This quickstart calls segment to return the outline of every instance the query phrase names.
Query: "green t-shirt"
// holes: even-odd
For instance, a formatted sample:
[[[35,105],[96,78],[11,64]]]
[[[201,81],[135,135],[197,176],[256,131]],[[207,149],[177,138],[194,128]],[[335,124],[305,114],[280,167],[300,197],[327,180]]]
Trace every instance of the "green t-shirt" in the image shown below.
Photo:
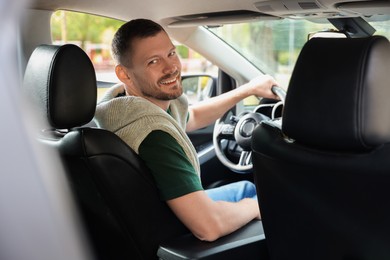
[[[161,199],[165,201],[179,197],[198,190],[203,190],[199,177],[185,153],[183,149],[173,137],[164,131],[157,130],[152,132],[144,139],[139,148],[139,156],[145,161],[153,176],[160,193]]]

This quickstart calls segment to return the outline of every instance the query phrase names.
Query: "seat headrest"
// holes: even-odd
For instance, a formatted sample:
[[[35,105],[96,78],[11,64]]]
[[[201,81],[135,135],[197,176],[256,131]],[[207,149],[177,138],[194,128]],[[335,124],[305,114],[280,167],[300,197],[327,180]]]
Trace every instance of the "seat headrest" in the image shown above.
[[[97,89],[96,78],[94,68],[89,58],[83,50],[74,45],[67,44],[62,46],[48,45],[40,45],[35,49],[30,58],[26,68],[24,80],[24,87],[28,96],[33,102],[39,112],[48,122],[53,128],[60,129],[67,129],[83,125],[91,121],[95,113],[97,94]]]
[[[282,129],[284,134],[298,142],[308,145],[331,149],[351,151],[370,149],[390,141],[390,83],[388,79],[390,75],[390,43],[385,37],[373,36],[373,37],[354,39],[315,38],[307,42],[300,53],[291,78],[285,103]]]

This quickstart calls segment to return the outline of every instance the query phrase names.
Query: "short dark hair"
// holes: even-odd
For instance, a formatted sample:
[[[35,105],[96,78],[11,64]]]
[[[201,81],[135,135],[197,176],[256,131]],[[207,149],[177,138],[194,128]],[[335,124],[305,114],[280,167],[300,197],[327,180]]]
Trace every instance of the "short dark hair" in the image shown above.
[[[122,25],[115,34],[112,43],[112,55],[116,62],[125,66],[131,66],[131,54],[132,56],[131,48],[132,42],[137,38],[144,38],[151,37],[156,35],[160,32],[165,31],[162,26],[155,22],[147,19],[134,19]]]

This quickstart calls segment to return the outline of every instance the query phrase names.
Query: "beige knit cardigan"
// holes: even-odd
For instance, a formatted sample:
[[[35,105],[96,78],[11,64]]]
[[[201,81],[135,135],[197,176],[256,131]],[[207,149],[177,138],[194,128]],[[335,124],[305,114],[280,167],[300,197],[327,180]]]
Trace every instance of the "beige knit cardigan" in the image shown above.
[[[112,131],[128,144],[138,155],[139,147],[143,140],[154,130],[160,130],[168,133],[177,141],[182,148],[198,174],[200,174],[200,169],[199,162],[196,151],[186,133],[185,133],[188,111],[188,103],[187,99],[184,95],[172,101],[170,105],[170,115],[165,111],[156,105],[145,99],[140,97],[130,96],[117,96],[124,92],[124,85],[121,83],[110,88],[99,102],[96,109],[95,117],[95,121],[99,127]]]

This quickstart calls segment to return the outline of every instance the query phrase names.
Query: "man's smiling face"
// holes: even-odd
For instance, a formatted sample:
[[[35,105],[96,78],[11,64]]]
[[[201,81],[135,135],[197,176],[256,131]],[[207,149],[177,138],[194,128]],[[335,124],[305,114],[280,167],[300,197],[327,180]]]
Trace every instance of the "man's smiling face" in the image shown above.
[[[131,67],[127,68],[129,75],[134,85],[144,97],[149,99],[151,98],[159,100],[171,100],[181,96],[183,92],[181,82],[181,64],[176,52],[176,48],[171,41],[166,32],[162,31],[154,36],[135,39],[132,43],[132,48]]]

